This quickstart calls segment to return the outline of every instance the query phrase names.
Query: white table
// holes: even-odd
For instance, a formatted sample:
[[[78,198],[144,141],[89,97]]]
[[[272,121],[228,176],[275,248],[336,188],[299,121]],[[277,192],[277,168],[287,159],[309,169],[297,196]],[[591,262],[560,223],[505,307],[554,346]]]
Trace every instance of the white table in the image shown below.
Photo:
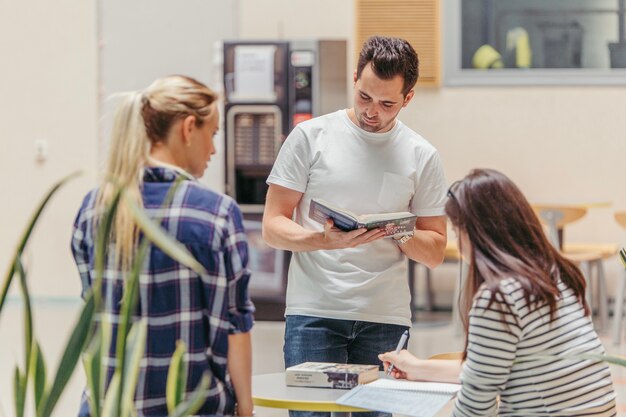
[[[341,389],[298,387],[285,386],[285,372],[257,375],[252,377],[252,391],[254,404],[258,406],[293,410],[298,411],[308,411],[331,412],[331,417],[349,417],[352,411],[370,411],[362,409],[340,405],[335,401],[348,391]]]
[[[256,406],[285,409],[297,411],[309,411],[330,412],[332,417],[350,417],[352,412],[364,412],[371,411],[337,404],[336,400],[345,394],[348,390],[324,388],[294,387],[286,386],[284,372],[256,375],[252,377],[252,391],[253,401]],[[452,401],[436,415],[441,417],[451,415]]]

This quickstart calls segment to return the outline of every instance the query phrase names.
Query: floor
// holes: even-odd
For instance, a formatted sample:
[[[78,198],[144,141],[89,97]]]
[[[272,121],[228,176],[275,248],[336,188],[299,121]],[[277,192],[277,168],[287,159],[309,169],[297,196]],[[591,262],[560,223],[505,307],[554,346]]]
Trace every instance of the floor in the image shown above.
[[[12,382],[16,364],[23,367],[23,317],[20,301],[11,300],[5,305],[0,318],[0,417],[14,417],[14,407],[12,399],[13,386]],[[39,300],[34,303],[35,307],[34,316],[35,334],[43,349],[49,375],[53,372],[50,365],[58,362],[62,346],[66,343],[67,335],[76,320],[81,301],[69,300]],[[448,311],[438,313],[417,313],[408,349],[419,356],[425,357],[438,352],[461,350],[462,341],[451,324],[451,315]],[[277,372],[284,370],[282,355],[283,334],[284,326],[283,322],[257,322],[253,330],[253,374]],[[53,415],[57,417],[75,416],[84,379],[81,370],[75,372]],[[613,366],[612,370],[617,390],[620,417],[626,417],[626,368]],[[619,347],[613,346],[608,335],[602,335],[603,342],[609,353],[622,354],[626,353],[626,339]],[[288,412],[281,410],[257,408],[257,417],[286,417]],[[32,407],[27,407],[26,416],[33,416]]]

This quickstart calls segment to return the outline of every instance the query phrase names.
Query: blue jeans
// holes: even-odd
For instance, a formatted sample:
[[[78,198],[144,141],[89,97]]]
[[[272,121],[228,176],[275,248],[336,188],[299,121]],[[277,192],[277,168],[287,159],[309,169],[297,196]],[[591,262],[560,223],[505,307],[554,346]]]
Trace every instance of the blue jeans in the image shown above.
[[[286,317],[284,352],[285,366],[287,367],[308,361],[380,365],[382,371],[382,364],[377,356],[381,353],[395,350],[402,333],[410,328],[406,326],[357,321],[332,319],[291,315]],[[290,411],[290,417],[329,417],[330,413],[312,412],[300,412]],[[373,413],[359,413],[359,417],[375,417],[392,416],[385,413],[371,412]]]

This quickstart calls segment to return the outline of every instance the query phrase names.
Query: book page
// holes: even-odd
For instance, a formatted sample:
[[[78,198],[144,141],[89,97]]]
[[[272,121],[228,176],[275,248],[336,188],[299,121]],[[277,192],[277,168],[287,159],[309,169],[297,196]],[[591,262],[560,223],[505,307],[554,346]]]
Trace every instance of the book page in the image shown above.
[[[408,391],[432,392],[443,393],[447,393],[452,394],[458,392],[461,388],[461,384],[431,382],[411,381],[398,379],[382,378],[368,384],[378,388]]]
[[[368,214],[359,216],[359,219],[364,222],[375,222],[379,221],[392,220],[405,218],[409,218],[418,217],[414,214],[409,212],[394,212],[392,213]]]
[[[374,386],[372,382],[364,385],[360,385],[348,392],[337,400],[337,404],[362,408],[370,410],[399,414],[415,417],[434,417],[452,398],[454,394],[442,393],[430,393],[408,390],[387,389]]]

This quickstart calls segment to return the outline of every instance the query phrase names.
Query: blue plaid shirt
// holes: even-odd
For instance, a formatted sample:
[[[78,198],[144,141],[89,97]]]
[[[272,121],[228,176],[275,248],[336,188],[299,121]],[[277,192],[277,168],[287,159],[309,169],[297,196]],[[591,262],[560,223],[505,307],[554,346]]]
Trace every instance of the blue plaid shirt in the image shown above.
[[[208,273],[200,275],[166,255],[156,246],[151,246],[140,279],[139,303],[133,319],[147,318],[148,330],[145,353],[141,365],[135,396],[135,405],[139,416],[167,416],[165,388],[169,364],[178,340],[184,341],[187,346],[186,358],[189,368],[186,389],[188,393],[194,390],[204,372],[208,371],[212,379],[210,393],[198,415],[233,415],[236,399],[227,369],[228,335],[251,330],[254,308],[248,296],[248,248],[240,210],[231,198],[210,190],[190,178],[180,183],[170,204],[162,208],[163,200],[174,181],[181,173],[168,168],[148,166],[145,170],[142,194],[145,211],[153,218],[157,217],[164,228],[187,248],[190,253],[202,264]],[[82,281],[84,295],[95,279],[93,214],[97,191],[93,190],[85,198],[75,222],[71,246]],[[115,368],[115,338],[124,284],[123,273],[116,268],[112,255],[105,269],[102,290],[104,301],[103,319],[113,324],[113,337],[105,362],[108,373],[107,386]]]

